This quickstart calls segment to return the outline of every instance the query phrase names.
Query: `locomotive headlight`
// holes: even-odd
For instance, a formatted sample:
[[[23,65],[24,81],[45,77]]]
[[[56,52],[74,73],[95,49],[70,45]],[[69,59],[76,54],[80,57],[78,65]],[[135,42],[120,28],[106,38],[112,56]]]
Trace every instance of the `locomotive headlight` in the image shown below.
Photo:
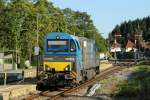
[[[66,71],[70,71],[70,65],[67,66],[67,68],[66,66],[64,70]]]
[[[45,65],[45,69],[46,71],[50,71],[52,69],[47,65]]]
[[[74,59],[76,58],[65,58],[65,60],[72,61],[76,60]]]
[[[68,71],[70,69],[67,67],[66,66],[65,71]]]
[[[47,70],[48,71],[51,69],[48,67]]]

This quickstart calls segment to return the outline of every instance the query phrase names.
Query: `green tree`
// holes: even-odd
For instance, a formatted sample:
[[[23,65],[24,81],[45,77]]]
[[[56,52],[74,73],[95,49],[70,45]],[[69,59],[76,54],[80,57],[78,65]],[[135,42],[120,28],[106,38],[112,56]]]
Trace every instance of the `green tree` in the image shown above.
[[[7,0],[9,1],[4,0],[0,0],[0,47],[1,51],[4,47],[5,50],[18,50],[21,57],[21,63],[24,63],[25,60],[31,60],[31,56],[33,55],[33,47],[38,44],[37,43],[37,32],[39,35],[39,45],[43,53],[43,48],[44,38],[47,33],[52,32],[67,32],[70,34],[74,34],[77,36],[84,36],[91,39],[95,39],[97,47],[99,51],[106,51],[106,44],[105,40],[100,34],[94,25],[90,15],[85,12],[75,11],[71,9],[67,8],[65,9],[61,9],[57,7],[54,7],[52,2],[45,0]]]
[[[127,41],[130,40],[131,40],[133,43],[135,38],[134,35],[137,34],[141,34],[144,36],[142,37],[137,38],[137,43],[142,42],[144,40],[148,42],[150,41],[150,36],[149,34],[150,26],[149,22],[150,24],[150,16],[149,16],[147,17],[146,17],[142,19],[138,19],[131,21],[132,20],[126,21],[124,22],[119,25],[116,25],[116,26],[112,31],[110,34],[112,35],[111,40],[113,40],[114,34],[118,32],[121,32],[119,33],[123,36],[122,37],[119,42],[122,44],[123,48],[125,48]]]

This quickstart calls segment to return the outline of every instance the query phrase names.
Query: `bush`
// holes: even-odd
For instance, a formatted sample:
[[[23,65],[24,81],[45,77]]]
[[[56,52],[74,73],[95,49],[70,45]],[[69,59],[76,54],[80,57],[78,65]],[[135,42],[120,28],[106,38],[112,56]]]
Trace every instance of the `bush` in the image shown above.
[[[115,95],[117,96],[130,97],[136,97],[139,91],[139,87],[140,87],[137,81],[131,80],[133,81],[127,81],[127,83],[123,83],[119,85],[119,90],[117,94]]]
[[[146,98],[150,98],[149,93],[150,95],[150,70],[149,66],[140,66],[136,71],[129,76],[130,78],[131,79],[122,82],[118,85],[118,89],[115,95],[115,97],[141,97],[145,99]]]

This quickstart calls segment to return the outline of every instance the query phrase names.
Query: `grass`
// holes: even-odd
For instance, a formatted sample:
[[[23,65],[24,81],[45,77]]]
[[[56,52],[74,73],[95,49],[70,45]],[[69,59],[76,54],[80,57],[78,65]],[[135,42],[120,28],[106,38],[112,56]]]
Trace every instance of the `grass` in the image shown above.
[[[149,64],[150,62],[143,62],[139,64],[137,69],[129,76],[128,80],[124,81],[122,81],[122,82],[118,84],[117,88],[117,92],[115,92],[115,97],[134,97],[144,100],[150,99],[150,64]]]
[[[150,67],[150,61],[148,60],[143,60],[145,61],[140,61],[138,65],[142,65],[141,66],[145,65],[149,65]]]

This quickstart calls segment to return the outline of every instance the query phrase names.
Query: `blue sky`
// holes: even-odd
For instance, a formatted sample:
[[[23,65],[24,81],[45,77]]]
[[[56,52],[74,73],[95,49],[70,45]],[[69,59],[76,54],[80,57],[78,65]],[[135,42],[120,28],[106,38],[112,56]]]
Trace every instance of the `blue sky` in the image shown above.
[[[66,8],[70,8],[74,10],[78,10],[84,12],[86,12],[91,15],[92,20],[93,18],[94,24],[99,31],[100,32],[105,34],[102,35],[106,38],[107,37],[109,32],[111,32],[114,27],[122,22],[126,20],[133,20],[137,18],[142,18],[150,15],[150,0],[49,0],[53,2],[55,6],[60,8],[62,9]]]

